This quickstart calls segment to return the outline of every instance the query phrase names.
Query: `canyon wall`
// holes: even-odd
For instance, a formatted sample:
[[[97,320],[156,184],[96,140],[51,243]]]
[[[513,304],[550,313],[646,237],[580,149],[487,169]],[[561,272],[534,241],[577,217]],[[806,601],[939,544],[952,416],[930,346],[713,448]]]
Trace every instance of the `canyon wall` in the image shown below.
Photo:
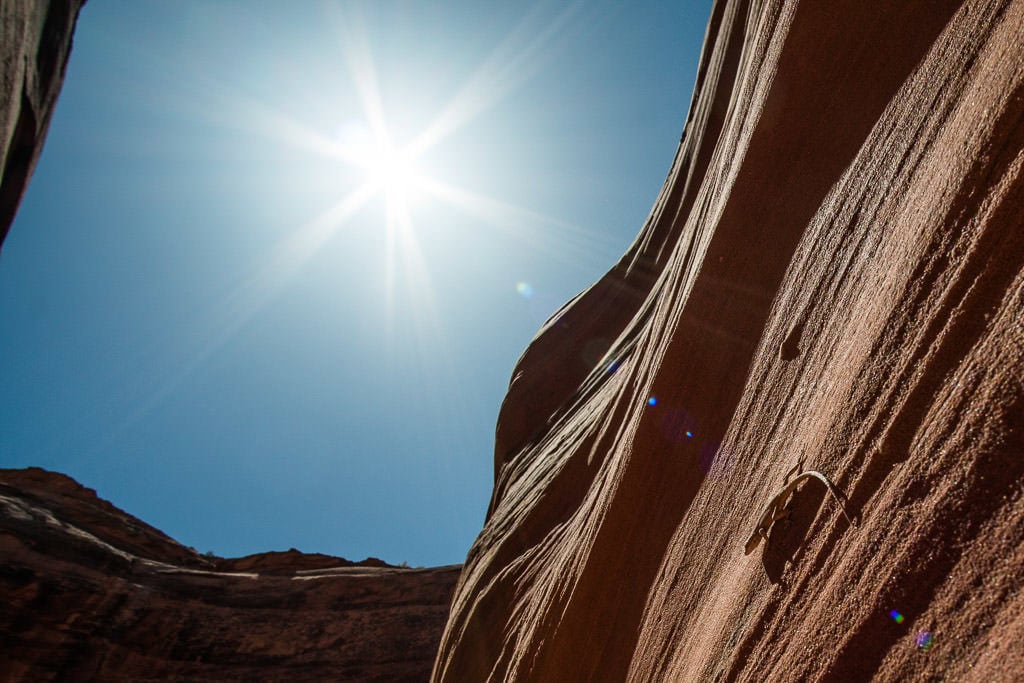
[[[0,658],[0,680],[7,681],[282,681],[427,681],[460,567],[417,569],[390,566],[376,559],[354,564],[340,558],[289,551],[228,560],[199,554],[104,501],[65,475],[34,469],[0,471],[0,631],[4,637],[4,656]]]
[[[5,680],[424,680],[432,663],[436,681],[689,681],[1017,680],[1024,669],[1024,139],[1024,0],[721,0],[713,8],[685,133],[662,192],[633,246],[607,275],[556,313],[538,334],[516,368],[497,425],[494,492],[486,523],[459,576],[457,567],[411,570],[290,552],[227,560],[199,556],[59,475],[33,470],[0,475],[0,578]],[[78,1],[5,0],[0,6],[1,242],[36,162],[64,71]],[[822,475],[783,489],[803,468]],[[585,362],[599,346],[606,353],[597,367]]]
[[[3,0],[0,4],[0,159],[4,165],[0,169],[0,247],[5,239],[42,148],[49,122],[59,94],[71,48],[73,29],[84,0]]]
[[[719,0],[713,6],[683,140],[661,194],[634,244],[613,270],[551,317],[524,353],[514,372],[497,427],[493,497],[484,528],[467,557],[434,670],[435,681],[698,681],[1021,680],[1024,664],[1024,0],[864,2],[860,0]],[[608,351],[596,366],[583,362],[595,344]]]

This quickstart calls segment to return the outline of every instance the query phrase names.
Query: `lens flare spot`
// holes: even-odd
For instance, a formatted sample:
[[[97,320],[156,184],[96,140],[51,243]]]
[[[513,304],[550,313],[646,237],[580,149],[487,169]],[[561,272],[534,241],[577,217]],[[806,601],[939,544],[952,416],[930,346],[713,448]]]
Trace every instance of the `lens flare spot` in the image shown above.
[[[534,293],[533,287],[529,284],[525,282],[518,282],[516,285],[516,290],[522,298],[531,299]]]
[[[652,396],[647,400],[647,404],[650,406],[655,406],[657,403],[657,398]]]
[[[934,637],[929,631],[920,631],[916,637],[916,645],[920,650],[925,651],[930,650],[934,643]]]
[[[671,443],[676,444],[682,443],[691,438],[696,427],[696,423],[692,416],[685,410],[674,405],[664,407],[661,423],[661,432],[665,439]]]
[[[898,624],[902,624],[906,618],[899,611],[895,610],[891,610],[889,613],[890,617]]]

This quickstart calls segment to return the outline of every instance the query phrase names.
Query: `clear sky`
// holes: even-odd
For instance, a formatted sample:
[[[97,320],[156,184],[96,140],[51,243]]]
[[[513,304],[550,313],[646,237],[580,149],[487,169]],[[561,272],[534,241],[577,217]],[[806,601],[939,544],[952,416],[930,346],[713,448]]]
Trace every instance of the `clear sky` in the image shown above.
[[[115,504],[196,549],[229,556],[289,548],[428,566],[461,562],[482,524],[492,486],[494,424],[513,366],[545,318],[610,268],[636,236],[669,169],[685,120],[711,0],[664,2],[312,2],[92,0],[81,12],[66,80],[39,164],[0,258],[0,467],[40,466],[70,474]]]

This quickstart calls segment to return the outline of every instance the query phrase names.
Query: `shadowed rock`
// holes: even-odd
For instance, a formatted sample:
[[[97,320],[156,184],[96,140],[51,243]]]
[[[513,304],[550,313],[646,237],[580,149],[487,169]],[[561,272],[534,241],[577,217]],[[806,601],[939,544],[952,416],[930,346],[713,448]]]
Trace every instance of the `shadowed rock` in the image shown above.
[[[375,559],[359,562],[292,551],[226,559],[201,555],[120,510],[66,476],[33,468],[26,470],[0,470],[0,629],[5,639],[5,655],[0,660],[0,679],[7,681],[72,680],[128,681],[161,680],[218,681],[423,681],[428,678],[459,570],[458,566],[422,569],[394,567]]]
[[[0,161],[0,248],[5,239],[41,151],[51,116],[59,94],[71,48],[73,29],[83,0],[4,0],[0,5]]]

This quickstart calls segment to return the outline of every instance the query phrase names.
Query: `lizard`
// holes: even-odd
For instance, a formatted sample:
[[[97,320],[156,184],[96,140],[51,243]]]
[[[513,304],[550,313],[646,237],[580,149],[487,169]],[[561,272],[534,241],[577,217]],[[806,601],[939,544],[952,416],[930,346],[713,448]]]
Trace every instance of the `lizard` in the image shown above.
[[[803,462],[802,458],[785,476],[782,487],[772,498],[760,517],[754,530],[745,543],[745,554],[749,555],[763,540],[767,541],[768,532],[775,521],[789,516],[789,505],[792,495],[798,488],[801,483],[812,478],[817,479],[823,483],[838,503],[843,515],[852,526],[857,526],[856,522],[850,517],[844,504],[845,497],[825,475],[818,471],[812,470],[802,471]],[[790,480],[794,474],[798,475]]]

